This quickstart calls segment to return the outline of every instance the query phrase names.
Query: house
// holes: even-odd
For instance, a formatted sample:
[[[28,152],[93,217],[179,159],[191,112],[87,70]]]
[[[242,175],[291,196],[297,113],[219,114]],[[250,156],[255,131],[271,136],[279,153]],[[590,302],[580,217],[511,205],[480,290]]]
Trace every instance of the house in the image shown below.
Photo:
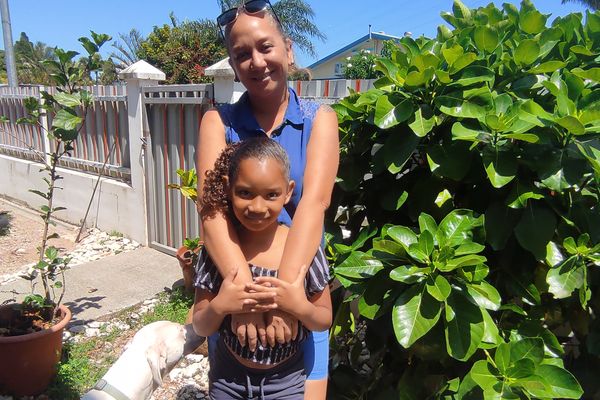
[[[334,79],[343,77],[343,68],[346,58],[351,56],[363,49],[368,50],[376,54],[380,54],[383,48],[383,43],[388,40],[399,40],[401,37],[389,35],[382,32],[369,32],[369,33],[348,45],[329,55],[314,63],[308,67],[311,71],[312,79]]]

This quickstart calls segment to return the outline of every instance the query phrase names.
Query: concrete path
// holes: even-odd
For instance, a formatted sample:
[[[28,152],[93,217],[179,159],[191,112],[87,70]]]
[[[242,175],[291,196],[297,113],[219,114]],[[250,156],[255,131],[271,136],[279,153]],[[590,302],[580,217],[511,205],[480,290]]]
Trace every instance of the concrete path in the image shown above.
[[[182,274],[176,258],[147,247],[142,247],[134,250],[76,266],[66,271],[66,291],[63,303],[68,306],[73,314],[73,321],[89,321],[133,305],[152,297],[158,293],[182,284]],[[9,299],[15,298],[13,291],[20,293],[16,298],[20,300],[31,291],[29,281],[18,279],[0,286],[0,304]]]

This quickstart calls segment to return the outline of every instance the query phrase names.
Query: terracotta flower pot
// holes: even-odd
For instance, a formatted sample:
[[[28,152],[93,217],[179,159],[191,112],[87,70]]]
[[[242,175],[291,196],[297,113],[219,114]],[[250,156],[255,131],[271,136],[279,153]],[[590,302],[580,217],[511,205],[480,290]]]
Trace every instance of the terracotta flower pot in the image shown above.
[[[71,319],[71,312],[66,306],[60,305],[58,312],[60,321],[48,329],[33,333],[18,336],[0,337],[0,353],[2,357],[0,364],[0,393],[6,393],[18,396],[37,395],[45,391],[56,373],[56,366],[60,359],[62,350],[62,338],[64,328]],[[13,315],[11,305],[2,305],[0,309],[0,317]]]
[[[183,246],[178,249],[176,253],[176,257],[182,270],[185,290],[190,293],[194,291],[193,283],[195,276],[195,269],[193,263],[195,256],[200,252],[201,246],[194,250],[195,251],[190,250],[184,246]]]

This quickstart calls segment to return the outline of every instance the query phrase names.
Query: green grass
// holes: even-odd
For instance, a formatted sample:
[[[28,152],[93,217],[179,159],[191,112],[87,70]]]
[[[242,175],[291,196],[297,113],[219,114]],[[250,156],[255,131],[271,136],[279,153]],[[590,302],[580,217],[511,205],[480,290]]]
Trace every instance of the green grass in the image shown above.
[[[112,237],[118,237],[120,238],[124,236],[121,232],[114,230],[111,231],[107,234]]]
[[[112,319],[123,321],[131,326],[130,330],[125,331],[114,328],[108,332],[105,327],[100,329],[104,336],[85,339],[77,343],[69,343],[64,346],[61,362],[59,364],[56,378],[46,392],[51,400],[73,400],[78,399],[101,378],[120,355],[122,349],[115,346],[123,346],[126,342],[118,343],[119,339],[127,337],[147,324],[161,320],[167,320],[180,323],[184,322],[188,311],[193,303],[193,297],[185,293],[181,287],[171,292],[163,292],[158,296],[158,300],[153,311],[144,314],[137,321],[128,317],[141,306],[131,307],[116,314]]]

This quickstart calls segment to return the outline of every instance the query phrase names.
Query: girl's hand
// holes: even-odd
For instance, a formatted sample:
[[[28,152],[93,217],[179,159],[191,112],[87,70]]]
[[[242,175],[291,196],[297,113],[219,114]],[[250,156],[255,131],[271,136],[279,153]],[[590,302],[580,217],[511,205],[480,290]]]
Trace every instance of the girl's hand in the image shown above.
[[[257,294],[260,293],[274,293],[273,301],[278,309],[286,312],[294,316],[301,315],[304,311],[303,307],[309,303],[305,291],[304,282],[307,270],[306,265],[303,265],[300,269],[296,278],[293,282],[289,283],[283,280],[274,277],[262,276],[256,278],[254,283],[246,284],[246,289]],[[254,311],[270,311],[262,304],[257,304],[251,309]]]
[[[245,284],[236,284],[234,280],[238,272],[238,268],[231,271],[225,278],[222,283],[217,296],[211,302],[211,306],[217,314],[224,315],[249,312],[254,307],[260,304],[262,311],[276,308],[277,306],[274,302],[274,298],[277,294],[272,291],[251,291],[247,289]]]

